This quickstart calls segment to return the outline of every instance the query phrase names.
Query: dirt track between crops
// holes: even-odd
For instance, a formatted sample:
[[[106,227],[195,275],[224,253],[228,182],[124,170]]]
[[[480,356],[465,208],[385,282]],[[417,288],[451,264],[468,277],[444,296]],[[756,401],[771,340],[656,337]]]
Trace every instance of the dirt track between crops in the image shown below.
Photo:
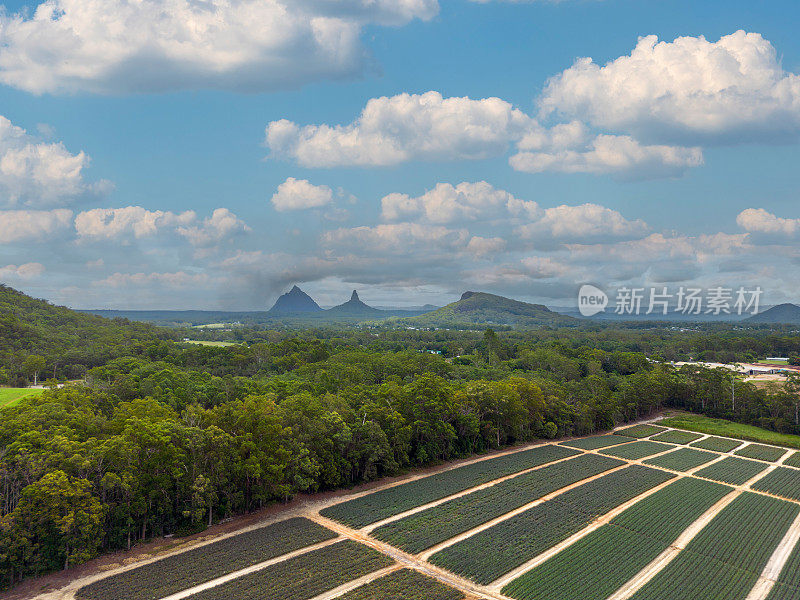
[[[119,553],[64,574],[55,574],[29,582],[3,597],[12,600],[36,598],[43,600],[73,600],[79,588],[112,574],[120,573],[174,554],[192,549],[278,521],[297,516],[307,517],[338,533],[342,537],[359,541],[393,558],[397,562],[393,566],[350,582],[309,600],[330,600],[402,566],[411,567],[465,593],[470,598],[508,600],[499,592],[505,584],[579,540],[637,502],[683,477],[696,477],[695,472],[734,454],[742,445],[726,453],[707,451],[718,455],[715,459],[683,473],[652,465],[645,466],[670,472],[678,477],[641,494],[603,515],[572,536],[487,586],[479,585],[428,563],[427,559],[436,552],[527,510],[575,487],[625,467],[620,466],[565,487],[428,549],[416,556],[404,552],[369,535],[380,526],[546,466],[574,458],[578,454],[505,476],[409,510],[359,529],[354,529],[321,516],[318,512],[326,507],[448,470],[541,446],[566,441],[567,437],[557,441],[530,444],[415,472],[411,475],[393,478],[347,490],[299,497],[295,500],[213,528],[179,544],[168,542],[150,544],[129,553]],[[778,462],[766,463],[769,467],[741,486],[731,486],[734,490],[698,519],[664,553],[607,600],[625,600],[666,566],[680,551],[720,510],[744,491],[752,491],[750,485],[773,470],[789,456],[787,451]],[[776,550],[748,600],[762,600],[767,594],[755,595],[758,589],[771,586],[800,536],[800,517]],[[167,597],[161,600],[182,600],[199,591],[213,587],[336,541],[330,540],[252,566]],[[616,458],[628,464],[642,464],[645,460],[674,451],[679,445],[641,459]],[[593,450],[575,449],[584,454],[600,454],[605,447]],[[120,555],[125,556],[121,564],[112,560]],[[636,423],[643,424],[657,420],[653,418]],[[635,440],[614,446],[619,447],[639,441]],[[41,584],[49,585],[50,590],[43,590]]]

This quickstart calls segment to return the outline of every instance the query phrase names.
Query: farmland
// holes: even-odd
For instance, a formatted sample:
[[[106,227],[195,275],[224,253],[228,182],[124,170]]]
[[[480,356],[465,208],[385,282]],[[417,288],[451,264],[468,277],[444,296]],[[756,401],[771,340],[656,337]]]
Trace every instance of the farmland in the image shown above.
[[[740,485],[751,479],[768,467],[763,463],[735,457],[728,457],[720,461],[714,463],[696,472],[697,476],[735,485]]]
[[[105,579],[80,589],[77,594],[77,598],[89,600],[124,600],[136,598],[140,600],[154,600],[220,576],[307,546],[336,537],[334,533],[305,518],[293,518],[260,528],[204,546],[167,557],[144,566]]]
[[[614,468],[625,465],[623,461],[595,455],[583,455],[563,462],[548,466],[450,501],[376,529],[373,533],[374,537],[398,547],[410,553],[418,553],[426,549],[564,487]]]
[[[506,595],[523,600],[603,600],[630,579],[672,543],[686,527],[731,490],[725,486],[686,478],[677,481],[640,501],[604,526],[591,533],[560,553],[511,582],[502,590]]]
[[[687,471],[697,467],[718,457],[719,455],[709,452],[687,448],[679,448],[678,450],[653,458],[645,460],[644,463],[677,471]]]
[[[693,442],[689,444],[692,447],[726,453],[730,452],[744,443],[739,440],[734,440],[713,436],[707,438]]]
[[[341,600],[461,600],[465,597],[462,592],[447,586],[436,580],[409,569],[403,569],[389,574],[360,587],[340,597]]]
[[[593,450],[633,441],[637,438],[628,437],[623,435],[605,435],[601,436],[595,436],[562,442],[562,445],[585,450]]]
[[[755,483],[752,487],[756,490],[764,491],[774,495],[800,501],[800,470],[779,467],[766,475]]]
[[[786,449],[756,444],[750,444],[740,449],[735,451],[734,454],[748,458],[770,462],[774,462],[778,460],[786,453]]]
[[[782,463],[788,466],[800,467],[800,452],[795,452]]]
[[[527,561],[581,529],[597,517],[655,486],[659,485],[672,478],[671,474],[637,465],[633,465],[570,490],[556,497],[445,549],[431,558],[431,562],[478,582],[486,584]]]
[[[359,543],[348,540],[331,545],[265,568],[188,597],[192,600],[273,600],[305,600],[359,577],[391,565],[393,561],[386,556]]]
[[[648,425],[603,435],[544,444],[413,477],[407,481],[311,503],[296,516],[113,574],[77,589],[76,600],[159,600],[175,593],[189,600],[310,600],[319,596],[349,600],[463,600],[474,597],[474,590],[521,600],[605,600],[647,573],[628,594],[635,600],[744,600],[800,511],[800,470],[766,462],[785,450],[757,444],[744,445],[760,460],[728,454],[741,446],[738,441],[712,437],[697,441],[698,435]],[[796,600],[800,586],[800,545],[780,556],[789,561],[771,591],[770,600]],[[748,488],[735,489],[767,470],[772,469]]]
[[[670,430],[652,437],[652,440],[666,443],[681,444],[688,444],[701,438],[703,434],[674,430]]]
[[[635,438],[645,438],[668,430],[660,426],[648,424],[640,424],[615,431],[615,434]]]
[[[599,450],[601,454],[626,459],[636,460],[673,449],[675,446],[645,440]]]
[[[740,496],[718,514],[711,523],[700,532],[675,559],[637,592],[632,598],[638,600],[734,600],[745,598],[756,581],[767,561],[800,510],[799,505],[747,492]]]
[[[322,515],[354,527],[362,527],[401,513],[418,506],[426,504],[504,476],[579,454],[574,450],[554,445],[548,445],[470,464],[401,485],[382,490],[351,501],[336,505],[322,511]]]

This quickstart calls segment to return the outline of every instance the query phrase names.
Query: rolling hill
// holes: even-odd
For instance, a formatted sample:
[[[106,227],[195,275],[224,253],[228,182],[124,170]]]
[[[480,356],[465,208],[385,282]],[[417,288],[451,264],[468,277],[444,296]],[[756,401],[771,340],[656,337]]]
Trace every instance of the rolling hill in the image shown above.
[[[543,325],[556,326],[578,325],[581,320],[552,311],[543,305],[527,303],[488,293],[466,291],[459,300],[434,311],[415,317],[403,319],[402,323],[411,326],[429,327],[434,326],[490,325],[506,325],[518,328],[538,327]]]
[[[774,306],[763,312],[755,315],[747,319],[747,322],[754,323],[794,324],[800,324],[800,306],[790,303],[787,303]]]

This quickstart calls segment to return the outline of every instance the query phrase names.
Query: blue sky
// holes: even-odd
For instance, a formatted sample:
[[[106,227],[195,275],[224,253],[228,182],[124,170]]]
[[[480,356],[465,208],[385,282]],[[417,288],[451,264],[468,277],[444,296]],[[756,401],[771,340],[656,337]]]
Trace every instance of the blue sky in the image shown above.
[[[419,0],[241,0],[230,2],[57,0],[39,8],[36,3],[6,3],[0,22],[0,205],[0,281],[44,298],[82,308],[263,308],[296,282],[327,306],[344,300],[353,287],[374,304],[445,303],[468,287],[556,305],[572,304],[576,288],[586,280],[611,288],[627,285],[762,286],[768,303],[800,299],[790,274],[797,268],[800,95],[800,44],[793,26],[800,15],[796,2],[697,2],[614,0],[517,1]]]

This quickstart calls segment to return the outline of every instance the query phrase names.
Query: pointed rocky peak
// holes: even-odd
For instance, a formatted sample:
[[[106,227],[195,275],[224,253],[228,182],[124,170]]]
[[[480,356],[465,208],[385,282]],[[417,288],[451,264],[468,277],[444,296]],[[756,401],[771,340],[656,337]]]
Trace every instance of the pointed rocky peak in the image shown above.
[[[353,290],[350,300],[352,302],[360,302],[360,300],[358,294],[356,290]]]

